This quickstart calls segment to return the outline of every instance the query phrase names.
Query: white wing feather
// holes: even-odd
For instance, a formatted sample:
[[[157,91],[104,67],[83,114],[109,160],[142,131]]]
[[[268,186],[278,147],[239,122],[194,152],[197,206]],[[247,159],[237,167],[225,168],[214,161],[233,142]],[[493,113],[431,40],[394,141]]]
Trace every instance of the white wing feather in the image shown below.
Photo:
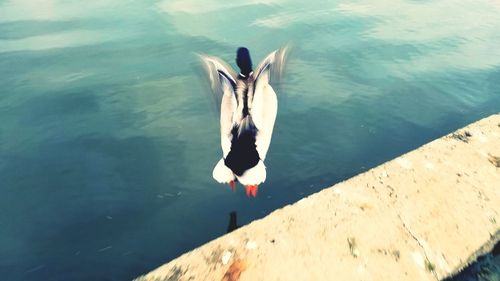
[[[237,102],[235,94],[235,89],[236,81],[234,78],[234,71],[228,65],[218,58],[210,56],[202,55],[200,56],[206,67],[212,88],[214,92],[222,90],[222,97],[220,103],[220,118],[221,146],[224,159],[230,151],[232,138],[231,131],[234,125],[234,118],[233,118],[237,108]]]
[[[283,48],[275,51],[268,55],[258,66],[256,72],[255,90],[252,104],[251,113],[253,121],[258,130],[256,141],[257,150],[261,159],[264,160],[267,154],[271,140],[278,107],[277,96],[273,89],[269,83],[271,73],[275,79],[279,79],[283,69],[283,67],[287,52],[287,48]]]
[[[256,148],[259,154],[260,159],[264,160],[266,156],[271,140],[278,107],[277,97],[272,87],[268,84],[266,80],[261,80],[257,82],[252,107],[251,113],[254,123],[258,130],[256,137]],[[268,76],[266,72],[265,76]]]

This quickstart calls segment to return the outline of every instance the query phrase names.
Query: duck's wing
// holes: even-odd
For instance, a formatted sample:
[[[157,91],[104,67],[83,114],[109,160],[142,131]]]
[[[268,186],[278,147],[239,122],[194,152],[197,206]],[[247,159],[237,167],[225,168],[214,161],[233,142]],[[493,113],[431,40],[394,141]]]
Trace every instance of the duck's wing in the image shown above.
[[[285,47],[277,50],[268,55],[259,65],[254,73],[255,73],[255,84],[251,110],[250,114],[255,125],[258,130],[256,137],[256,142],[257,150],[261,159],[264,160],[266,156],[271,140],[278,107],[277,97],[273,89],[269,83],[271,78],[275,79],[279,79],[282,73],[288,48]]]
[[[272,52],[259,64],[254,72],[254,75],[256,83],[260,80],[263,80],[268,83],[270,82],[269,79],[275,80],[279,80],[283,72],[287,56],[290,48],[287,46],[282,48],[281,48]],[[267,76],[263,76],[266,72],[270,75]]]
[[[221,145],[224,158],[226,157],[230,150],[232,137],[231,131],[234,124],[234,115],[237,108],[237,101],[235,93],[236,91],[236,83],[234,71],[228,65],[218,58],[204,55],[200,55],[208,74],[212,89],[216,98],[216,104],[219,105],[220,113],[221,137]]]
[[[213,91],[214,90],[220,89],[223,80],[220,78],[223,78],[229,82],[234,89],[236,85],[236,81],[234,77],[236,77],[236,73],[229,65],[219,58],[213,56],[203,55],[199,55],[207,71]]]

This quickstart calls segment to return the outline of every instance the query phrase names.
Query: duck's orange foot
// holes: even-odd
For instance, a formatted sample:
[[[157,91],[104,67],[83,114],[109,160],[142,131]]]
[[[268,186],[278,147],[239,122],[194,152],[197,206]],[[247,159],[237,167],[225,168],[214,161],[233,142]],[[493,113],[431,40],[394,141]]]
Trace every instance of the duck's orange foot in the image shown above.
[[[234,180],[231,180],[229,183],[229,185],[232,191],[235,191],[236,183]]]
[[[245,186],[246,190],[246,194],[248,197],[253,196],[251,197],[256,197],[258,188],[258,185],[249,185]]]

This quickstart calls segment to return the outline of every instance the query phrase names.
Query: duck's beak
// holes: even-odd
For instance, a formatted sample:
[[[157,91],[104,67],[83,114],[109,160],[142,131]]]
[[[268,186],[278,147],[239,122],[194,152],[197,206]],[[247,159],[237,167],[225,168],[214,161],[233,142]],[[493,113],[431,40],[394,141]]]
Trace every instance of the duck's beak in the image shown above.
[[[256,197],[258,189],[258,185],[246,185],[245,187],[246,191],[246,194],[249,198],[250,196],[252,197]]]

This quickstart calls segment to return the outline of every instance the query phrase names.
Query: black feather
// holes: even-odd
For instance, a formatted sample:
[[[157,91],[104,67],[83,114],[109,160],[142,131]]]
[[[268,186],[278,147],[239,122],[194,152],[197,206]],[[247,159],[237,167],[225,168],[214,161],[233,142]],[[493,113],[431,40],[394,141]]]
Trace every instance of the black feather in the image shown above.
[[[237,127],[234,127],[231,132],[233,137],[230,151],[225,159],[224,163],[228,167],[238,176],[242,176],[245,171],[257,165],[260,159],[259,155],[256,149],[256,143],[255,145],[257,129],[252,125],[247,128],[241,130]]]

